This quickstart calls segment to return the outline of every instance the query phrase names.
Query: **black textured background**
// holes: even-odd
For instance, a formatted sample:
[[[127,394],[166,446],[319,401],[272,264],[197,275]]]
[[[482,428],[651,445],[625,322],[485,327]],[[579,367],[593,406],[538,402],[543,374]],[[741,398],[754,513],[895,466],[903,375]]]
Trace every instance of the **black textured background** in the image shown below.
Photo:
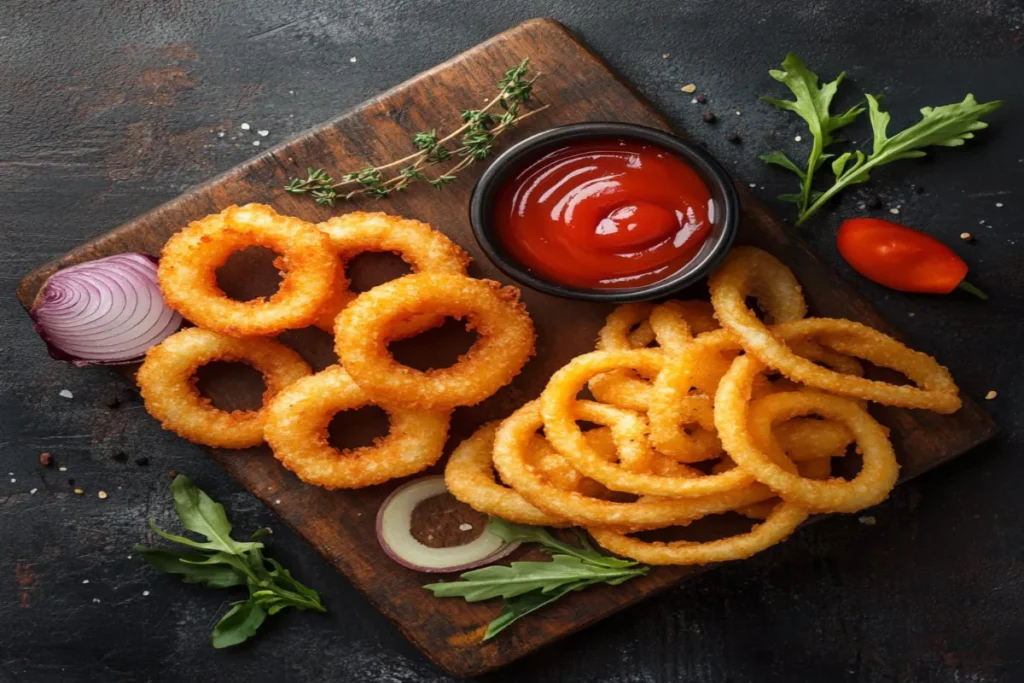
[[[998,441],[897,490],[868,527],[852,516],[825,522],[751,561],[726,566],[490,677],[489,681],[886,681],[1015,682],[1024,680],[1024,559],[1021,356],[1024,295],[1021,207],[1024,203],[1024,60],[1024,5],[1014,0],[753,0],[489,2],[219,0],[5,0],[0,12],[0,394],[0,681],[322,681],[445,681],[319,557],[203,455],[201,449],[160,430],[119,380],[103,369],[80,370],[50,361],[12,293],[25,272],[253,155],[253,140],[272,145],[527,18],[548,15],[565,22],[765,199],[790,189],[790,177],[762,165],[755,156],[777,147],[801,155],[797,122],[756,101],[758,95],[783,92],[765,73],[792,49],[823,75],[846,69],[856,87],[885,93],[897,128],[914,119],[917,107],[959,100],[965,92],[1009,102],[975,143],[937,153],[933,163],[899,162],[810,224],[806,236],[829,262],[853,278],[835,252],[833,236],[841,218],[861,213],[866,193],[875,192],[905,220],[953,244],[971,263],[975,282],[993,294],[987,305],[964,296],[928,297],[895,294],[858,279],[858,286],[920,347],[949,364],[964,390],[978,397],[995,388],[1000,396],[987,404],[1005,431]],[[207,635],[229,595],[157,575],[131,556],[131,544],[147,537],[146,518],[170,523],[167,471],[186,472],[227,506],[238,530],[274,526],[272,553],[323,594],[331,612],[324,616],[286,614],[271,620],[254,644],[219,653],[210,648]],[[720,120],[709,127],[680,87],[693,81]],[[41,451],[48,451],[67,472],[38,466]],[[117,411],[103,406],[115,394],[126,398]],[[978,236],[974,245],[959,242],[962,230]],[[725,141],[730,130],[742,136],[741,145]],[[86,491],[76,497],[68,478]]]

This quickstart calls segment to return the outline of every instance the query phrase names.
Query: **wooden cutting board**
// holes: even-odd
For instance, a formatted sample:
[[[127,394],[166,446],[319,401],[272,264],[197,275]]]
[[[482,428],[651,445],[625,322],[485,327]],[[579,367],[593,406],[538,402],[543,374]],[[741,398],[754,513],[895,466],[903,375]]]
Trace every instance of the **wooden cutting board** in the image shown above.
[[[318,166],[337,173],[409,154],[411,133],[425,129],[449,130],[457,125],[458,109],[481,107],[503,72],[526,57],[543,76],[536,85],[536,99],[551,106],[501,140],[501,146],[553,126],[577,122],[615,120],[671,130],[669,122],[556,21],[535,19],[510,30],[207,183],[30,273],[21,282],[17,294],[27,309],[47,276],[68,265],[125,251],[158,253],[165,240],[187,223],[232,204],[267,202],[279,211],[315,222],[350,209],[342,206],[330,211],[281,190],[289,177]],[[379,548],[374,529],[375,512],[394,484],[355,491],[330,492],[305,485],[279,466],[265,447],[243,452],[212,451],[212,457],[328,559],[434,663],[455,675],[474,675],[502,665],[699,573],[703,568],[664,568],[618,587],[596,587],[573,595],[522,621],[487,643],[479,643],[480,627],[497,615],[500,605],[431,597],[421,586],[436,578],[407,570],[387,558]],[[551,373],[571,357],[590,350],[609,307],[562,300],[526,290],[522,295],[539,329],[538,354],[514,383],[484,404],[455,412],[449,449],[484,421],[503,417],[540,392]],[[789,265],[803,284],[813,314],[854,319],[893,334],[893,330],[853,288],[821,262],[739,185],[744,208],[741,240],[767,249]],[[990,417],[968,398],[958,414],[945,416],[919,411],[880,409],[876,414],[890,429],[907,480],[989,439],[996,431]],[[475,258],[470,274],[508,282],[477,248],[468,223],[468,200],[479,166],[440,193],[421,187],[383,201],[365,200],[352,205],[352,209],[385,211],[424,220],[450,236]],[[276,277],[265,255],[247,251],[235,258],[219,273],[223,287],[235,296],[248,297],[272,292]],[[228,366],[202,376],[205,391],[221,407],[246,407],[259,399],[260,385]],[[467,343],[464,331],[447,329],[398,350],[407,362],[451,362]],[[327,336],[314,329],[281,335],[318,368],[335,362]],[[368,255],[352,265],[353,280],[365,287],[401,273],[391,258]],[[346,439],[371,437],[367,420],[343,422]]]

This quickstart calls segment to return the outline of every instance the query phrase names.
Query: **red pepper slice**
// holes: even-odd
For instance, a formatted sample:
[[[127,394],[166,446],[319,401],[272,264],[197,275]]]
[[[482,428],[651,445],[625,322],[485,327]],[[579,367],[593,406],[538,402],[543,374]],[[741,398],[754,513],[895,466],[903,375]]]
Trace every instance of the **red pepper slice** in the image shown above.
[[[963,289],[983,299],[989,298],[986,294],[965,280],[969,267],[952,249],[932,237],[905,226],[881,219],[869,218],[848,219],[841,225],[837,235],[837,244],[839,252],[855,271],[872,281],[895,290],[909,292],[947,294],[957,288]]]

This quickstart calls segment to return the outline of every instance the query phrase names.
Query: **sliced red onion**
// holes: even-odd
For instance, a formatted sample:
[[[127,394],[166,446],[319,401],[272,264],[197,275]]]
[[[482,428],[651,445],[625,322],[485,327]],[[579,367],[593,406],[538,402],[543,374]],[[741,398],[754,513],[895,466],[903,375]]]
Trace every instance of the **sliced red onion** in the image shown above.
[[[156,258],[140,253],[125,253],[87,262],[58,271],[45,282],[30,311],[37,332],[47,344],[51,356],[59,360],[71,361],[77,366],[124,364],[141,359],[147,350],[178,330],[183,318],[165,304],[158,286]]]
[[[384,551],[399,564],[417,571],[429,573],[441,573],[458,572],[493,563],[509,554],[519,546],[519,542],[506,544],[504,540],[487,530],[466,545],[444,548],[434,548],[420,543],[411,533],[412,512],[418,504],[428,499],[448,492],[442,476],[428,476],[408,483],[395,490],[382,504],[377,515],[376,526],[378,539]]]

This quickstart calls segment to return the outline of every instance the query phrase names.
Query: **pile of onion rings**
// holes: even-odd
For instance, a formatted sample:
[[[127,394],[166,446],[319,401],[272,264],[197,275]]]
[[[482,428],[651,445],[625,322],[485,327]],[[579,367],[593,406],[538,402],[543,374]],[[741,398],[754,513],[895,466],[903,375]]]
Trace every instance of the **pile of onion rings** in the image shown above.
[[[379,213],[354,212],[315,225],[277,213],[267,205],[233,206],[188,225],[165,244],[157,275],[164,300],[197,327],[183,330],[150,349],[137,377],[147,410],[169,430],[195,442],[222,448],[247,448],[267,442],[278,460],[305,482],[330,489],[364,487],[415,474],[437,463],[443,455],[452,408],[480,403],[511,381],[535,352],[534,326],[515,288],[465,276],[470,257],[449,238],[422,222]],[[387,345],[440,325],[448,317],[461,319],[480,336],[474,346],[450,368],[422,372],[396,362]],[[267,388],[260,410],[227,412],[216,408],[196,390],[194,375],[199,367],[216,360],[249,363],[263,374]],[[283,277],[276,294],[247,302],[231,299],[217,286],[217,270],[233,253],[252,245],[274,250]],[[371,405],[381,406],[390,419],[390,432],[368,447],[341,451],[328,443],[328,427],[335,414]],[[344,267],[356,255],[368,251],[396,253],[410,265],[414,273],[358,294],[351,291]],[[296,352],[269,337],[312,324],[335,332],[339,363],[315,374]],[[556,453],[539,451],[551,469],[585,484],[570,465]],[[556,523],[535,510],[530,523]],[[529,512],[530,505],[521,500],[518,507]],[[472,457],[471,443],[463,450]]]
[[[743,559],[782,541],[813,513],[852,513],[884,501],[898,479],[899,466],[886,429],[867,412],[867,402],[952,413],[961,406],[957,388],[945,368],[931,358],[878,331],[846,319],[809,318],[799,282],[785,265],[759,248],[738,247],[710,279],[711,305],[698,301],[626,304],[612,311],[598,337],[597,350],[578,357],[554,373],[538,400],[528,403],[499,424],[488,425],[456,449],[445,470],[449,490],[459,499],[480,511],[521,523],[584,527],[606,550],[650,564],[688,565]],[[634,534],[672,527],[685,527],[702,517],[735,512],[755,521],[749,532],[710,541],[647,540]],[[866,378],[863,361],[905,374],[910,384],[895,384]],[[848,478],[839,476],[836,462],[848,456],[854,446],[860,457],[859,473]],[[597,401],[584,400],[579,393],[588,388]],[[752,297],[761,315],[747,306]],[[584,423],[600,425],[587,432]]]

